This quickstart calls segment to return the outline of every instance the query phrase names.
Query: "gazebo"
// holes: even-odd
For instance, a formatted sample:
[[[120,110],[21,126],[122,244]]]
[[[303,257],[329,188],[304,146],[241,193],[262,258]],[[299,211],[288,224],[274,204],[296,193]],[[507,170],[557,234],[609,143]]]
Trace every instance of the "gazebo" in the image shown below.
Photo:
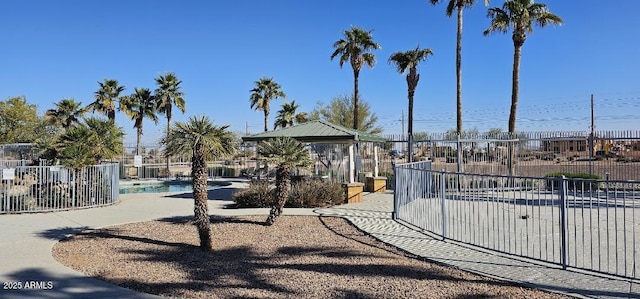
[[[248,136],[242,137],[244,142],[258,142],[279,137],[290,137],[305,143],[335,143],[348,144],[348,153],[349,183],[354,183],[356,174],[355,151],[355,145],[362,142],[381,143],[386,141],[385,138],[341,126],[322,120],[315,120],[284,128],[278,130],[270,131]],[[378,147],[376,144],[373,149],[374,165],[373,174],[374,178],[378,176]]]

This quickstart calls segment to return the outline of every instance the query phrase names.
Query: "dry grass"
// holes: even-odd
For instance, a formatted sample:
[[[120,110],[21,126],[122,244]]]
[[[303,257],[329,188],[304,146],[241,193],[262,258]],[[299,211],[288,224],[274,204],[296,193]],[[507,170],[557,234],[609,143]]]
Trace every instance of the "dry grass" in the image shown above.
[[[58,243],[53,248],[53,256],[63,264],[87,274],[127,288],[168,297],[193,298],[567,298],[561,295],[530,289],[423,261],[373,239],[355,228],[342,218],[289,216],[279,218],[273,227],[262,226],[263,216],[213,219],[214,252],[199,251],[197,235],[188,218],[176,218],[124,225],[91,231]]]

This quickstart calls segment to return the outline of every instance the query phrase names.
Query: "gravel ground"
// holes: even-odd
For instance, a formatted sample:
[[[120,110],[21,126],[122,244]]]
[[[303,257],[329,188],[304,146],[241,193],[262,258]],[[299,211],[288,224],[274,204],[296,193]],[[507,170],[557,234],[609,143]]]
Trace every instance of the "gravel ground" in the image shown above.
[[[212,222],[214,245],[214,252],[202,252],[198,247],[198,238],[190,217],[172,218],[148,222],[128,224],[90,231],[57,243],[53,249],[53,255],[62,264],[91,276],[128,288],[165,297],[194,298],[569,298],[562,295],[526,288],[420,260],[372,238],[358,230],[342,218],[301,216],[281,216],[272,227],[262,226],[265,216],[244,217],[213,217]]]

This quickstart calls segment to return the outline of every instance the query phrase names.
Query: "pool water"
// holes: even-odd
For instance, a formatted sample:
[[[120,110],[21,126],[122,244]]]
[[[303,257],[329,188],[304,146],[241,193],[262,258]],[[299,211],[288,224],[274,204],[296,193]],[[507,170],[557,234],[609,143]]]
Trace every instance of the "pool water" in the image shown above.
[[[173,192],[192,192],[192,187],[191,183],[178,183],[170,182],[168,183],[141,183],[120,185],[119,194],[142,193],[150,193]],[[209,184],[207,189],[212,190],[220,188],[220,185],[215,185]]]

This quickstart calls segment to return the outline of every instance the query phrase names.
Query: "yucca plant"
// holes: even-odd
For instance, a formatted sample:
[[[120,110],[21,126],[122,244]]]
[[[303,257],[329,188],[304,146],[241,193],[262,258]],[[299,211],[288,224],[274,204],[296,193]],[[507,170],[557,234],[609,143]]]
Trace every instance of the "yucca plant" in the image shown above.
[[[266,225],[272,225],[275,221],[282,213],[283,208],[289,196],[291,188],[291,171],[296,167],[306,167],[310,166],[312,162],[308,151],[303,144],[292,138],[288,137],[278,137],[280,138],[271,139],[263,142],[258,145],[258,152],[262,161],[277,164],[276,175],[276,201],[275,205],[271,207],[270,213],[266,221]]]

